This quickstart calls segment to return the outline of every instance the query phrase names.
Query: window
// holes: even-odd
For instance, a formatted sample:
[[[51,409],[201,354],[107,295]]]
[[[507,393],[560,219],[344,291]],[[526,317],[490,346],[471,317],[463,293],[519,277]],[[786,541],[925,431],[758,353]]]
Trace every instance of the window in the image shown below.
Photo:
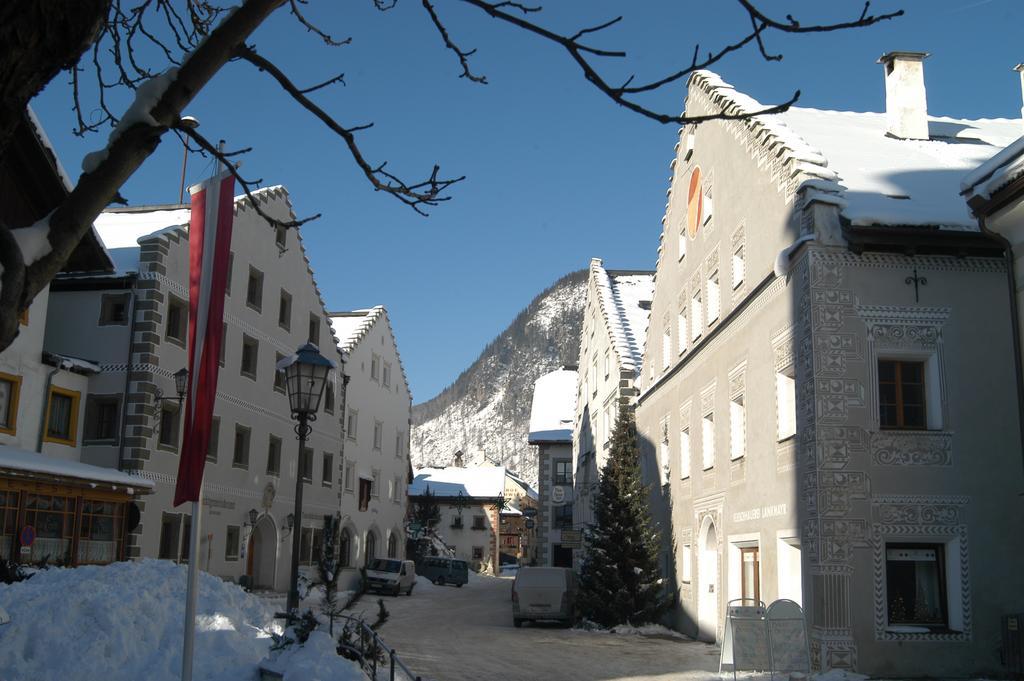
[[[693,560],[692,553],[692,545],[688,543],[683,545],[682,560],[682,582],[688,584],[692,582],[692,564]]]
[[[376,547],[377,539],[375,534],[372,531],[367,533],[366,539],[365,562],[368,564],[370,560],[376,556]]]
[[[286,330],[290,330],[292,307],[292,296],[282,288],[280,292],[279,309],[279,314],[278,323],[280,327]]]
[[[325,386],[323,400],[323,408],[326,413],[333,414],[335,409],[335,385],[333,381],[328,380]]]
[[[708,276],[707,283],[707,324],[710,326],[713,322],[719,318],[720,310],[720,299],[719,274],[717,270]]]
[[[159,544],[158,558],[165,560],[177,560],[178,556],[178,552],[181,518],[181,514],[172,514],[164,512],[162,516]]]
[[[247,469],[249,464],[249,452],[251,432],[249,428],[240,425],[236,425],[234,441],[232,466]]]
[[[372,498],[379,499],[380,493],[380,471],[374,469],[372,472],[371,489],[370,494]]]
[[[927,429],[927,417],[925,393],[925,362],[919,361],[878,360],[880,425],[884,429]]]
[[[355,441],[357,437],[358,411],[352,409],[348,409],[346,431],[346,435],[348,439]]]
[[[556,460],[554,463],[554,474],[553,485],[572,485],[572,462],[569,460]]]
[[[118,428],[120,409],[120,400],[119,396],[91,395],[87,397],[85,417],[86,418],[84,440],[94,442],[116,442],[118,437]]]
[[[355,466],[353,462],[347,462],[345,465],[344,487],[346,492],[354,492],[355,478]]]
[[[312,343],[319,346],[320,334],[320,319],[316,315],[311,313],[310,316],[308,326],[308,342]]]
[[[277,226],[275,232],[275,241],[279,248],[284,250],[287,246],[287,229],[282,226]]]
[[[610,354],[609,350],[605,350],[604,355],[604,375],[606,379],[610,376],[611,367]]]
[[[752,599],[756,601],[760,601],[759,567],[760,563],[759,558],[759,549],[757,546],[740,548],[741,562],[741,597],[745,599]]]
[[[370,378],[374,381],[379,381],[380,377],[380,367],[381,361],[379,356],[374,353],[371,358]]]
[[[228,525],[226,532],[225,555],[225,561],[235,561],[239,558],[240,535],[240,527]]]
[[[690,429],[686,428],[681,431],[680,438],[680,478],[685,479],[690,476],[691,456]]]
[[[226,322],[222,324],[222,331],[221,344],[219,350],[219,364],[221,367],[225,366],[225,358],[226,348],[228,341],[228,326]]]
[[[403,452],[403,448],[404,432],[400,431],[396,431],[395,446],[395,456],[400,458]]]
[[[73,391],[53,386],[50,390],[47,408],[45,441],[73,446],[76,444],[78,411],[80,392]]]
[[[397,476],[395,480],[395,491],[394,500],[397,504],[402,502],[406,492],[404,482],[402,476]]]
[[[687,312],[685,307],[681,307],[677,317],[678,354],[683,354],[687,348]]]
[[[166,319],[165,338],[184,347],[187,329],[188,309],[186,302],[169,293],[166,309]]]
[[[796,429],[795,381],[793,367],[791,366],[776,373],[777,409],[778,441],[781,442],[795,436]]]
[[[21,382],[21,377],[0,372],[0,433],[14,435],[16,431],[18,407]]]
[[[341,530],[338,546],[338,563],[339,567],[347,567],[351,566],[352,535],[348,528]]]
[[[395,497],[395,492],[396,490],[395,485],[395,481],[389,478],[388,485],[388,499],[393,501]]]
[[[333,458],[332,454],[326,452],[323,454],[322,473],[322,485],[329,487],[333,484]]]
[[[188,564],[190,556],[191,528],[191,515],[182,515],[182,533],[179,552],[179,562]]]
[[[259,341],[243,333],[242,351],[241,355],[240,370],[241,375],[255,380],[257,376],[258,346]]]
[[[257,311],[261,311],[262,307],[262,293],[264,276],[262,272],[250,265],[247,283],[246,300],[246,304],[251,308]]]
[[[388,536],[387,549],[387,557],[392,559],[396,558],[397,554],[397,540],[396,536],[393,532]],[[404,567],[403,569],[403,575],[404,573]]]
[[[26,493],[23,525],[32,525],[36,530],[36,539],[32,546],[28,557],[31,562],[41,561],[47,558],[50,562],[69,561],[75,522],[75,499],[71,497]]]
[[[218,445],[220,421],[219,417],[214,416],[211,421],[209,441],[208,445],[206,458],[208,462],[216,463],[218,455]]]
[[[178,416],[178,410],[176,406],[168,404],[161,405],[158,439],[158,446],[163,449],[176,452],[177,451],[179,431]]]
[[[679,230],[678,235],[677,243],[678,255],[678,259],[681,260],[686,256],[687,246],[687,238],[685,225],[682,225]]]
[[[391,382],[391,364],[384,361],[382,371],[382,384],[384,388],[390,388]]]
[[[270,476],[279,476],[280,472],[280,465],[282,444],[282,440],[278,436],[270,435],[268,441],[268,449],[266,470],[266,474]]]
[[[227,268],[226,287],[226,295],[230,296],[231,292],[231,285],[233,269],[234,252],[229,252]]]
[[[562,505],[554,508],[553,527],[557,529],[564,529],[573,527],[573,503],[566,503]]]
[[[745,267],[744,246],[740,245],[733,253],[732,258],[732,288],[735,289],[741,285],[745,276]]]
[[[373,439],[373,450],[378,451],[382,450],[383,424],[379,421],[375,421]]]
[[[730,457],[733,461],[744,456],[745,452],[745,411],[744,396],[740,394],[731,398],[730,403]]]
[[[659,445],[658,464],[661,485],[665,485],[669,483],[670,461],[669,427],[666,419],[662,424],[662,437]]]
[[[284,371],[277,370],[277,364],[286,356],[279,352],[275,352],[275,359],[273,371],[274,378],[273,381],[273,389],[281,393],[286,393],[286,377]]]
[[[702,422],[702,462],[704,470],[709,470],[714,466],[715,456],[714,413],[710,412],[703,417]]]
[[[946,584],[944,546],[940,544],[911,543],[901,544],[886,543],[886,593],[889,624],[945,628],[948,623],[945,588]]]
[[[359,479],[359,510],[363,512],[367,510],[371,494],[371,481],[361,477]]]
[[[711,183],[709,178],[704,194],[703,201],[703,224],[707,224],[711,220],[713,213],[713,207]]]
[[[598,360],[596,356],[592,360],[591,368],[590,377],[591,388],[595,396],[598,390]]]
[[[0,560],[11,560],[15,537],[19,529],[17,518],[20,499],[20,493],[12,491],[0,491]]]
[[[300,466],[301,475],[304,482],[309,483],[312,481],[313,461],[314,453],[312,449],[303,447],[301,451]]]
[[[81,501],[82,511],[80,528],[78,534],[78,544],[77,559],[79,564],[106,564],[116,561],[120,556],[120,545],[123,510],[126,505],[118,502],[87,499]]]
[[[453,529],[463,529],[463,520],[461,515],[453,516],[450,527]]]
[[[672,355],[672,337],[670,321],[667,314],[663,321],[662,346],[662,369],[668,369],[671,363]]]
[[[691,342],[695,342],[702,334],[702,328],[703,310],[701,294],[699,290],[693,294],[691,301],[691,310],[692,314],[691,331]]]
[[[127,325],[128,321],[129,293],[122,293],[120,294],[103,294],[101,298],[101,304],[100,315],[98,323],[100,326],[109,325]]]
[[[473,546],[472,549],[472,560],[479,562],[483,561],[484,557],[484,548],[481,546]]]

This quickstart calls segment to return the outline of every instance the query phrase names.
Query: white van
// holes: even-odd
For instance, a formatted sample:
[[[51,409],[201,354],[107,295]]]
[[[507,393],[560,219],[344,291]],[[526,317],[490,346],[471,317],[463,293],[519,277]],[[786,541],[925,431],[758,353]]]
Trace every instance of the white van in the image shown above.
[[[559,620],[567,626],[571,626],[575,619],[575,601],[577,589],[577,581],[575,573],[570,568],[542,567],[521,567],[518,572],[513,585],[512,595],[513,609],[513,625],[519,628],[524,621],[543,620]]]
[[[396,597],[404,590],[410,597],[416,581],[415,563],[410,560],[382,559],[373,559],[366,567],[366,590],[390,593]]]

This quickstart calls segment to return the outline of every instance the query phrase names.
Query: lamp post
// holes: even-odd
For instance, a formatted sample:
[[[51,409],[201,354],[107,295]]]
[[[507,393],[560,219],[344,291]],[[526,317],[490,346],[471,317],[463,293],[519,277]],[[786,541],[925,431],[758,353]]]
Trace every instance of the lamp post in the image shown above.
[[[306,439],[311,431],[309,423],[315,420],[329,372],[335,368],[335,363],[321,355],[317,346],[308,342],[298,349],[294,355],[282,359],[277,365],[277,371],[285,371],[286,385],[292,418],[297,421],[295,429],[299,442],[299,450],[296,472],[296,486],[294,512],[294,528],[292,532],[292,548],[290,582],[287,600],[287,610],[289,614],[296,614],[299,606],[298,583],[298,573],[301,530],[303,483],[303,458]]]

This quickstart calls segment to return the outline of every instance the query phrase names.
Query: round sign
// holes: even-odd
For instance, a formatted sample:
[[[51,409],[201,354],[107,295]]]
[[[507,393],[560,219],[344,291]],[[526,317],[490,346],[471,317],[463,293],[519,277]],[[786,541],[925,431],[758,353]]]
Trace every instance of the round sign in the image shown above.
[[[695,237],[701,225],[703,217],[703,196],[700,167],[697,167],[692,170],[689,186],[687,201],[687,230],[691,239]]]
[[[556,486],[552,488],[552,501],[555,503],[560,504],[565,501],[565,488],[561,486]]]
[[[33,543],[36,537],[36,531],[34,527],[30,525],[25,525],[20,532],[20,544],[25,547],[30,547]]]
[[[533,518],[529,517],[525,519],[525,528],[529,530],[534,528],[535,526],[535,522]]]

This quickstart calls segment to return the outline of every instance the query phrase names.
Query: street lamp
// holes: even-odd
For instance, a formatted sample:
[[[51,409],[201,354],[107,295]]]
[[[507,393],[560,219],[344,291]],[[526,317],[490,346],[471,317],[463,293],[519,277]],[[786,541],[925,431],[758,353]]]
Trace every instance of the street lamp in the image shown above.
[[[292,534],[292,550],[290,582],[286,608],[290,614],[296,614],[299,606],[298,585],[298,573],[301,530],[303,483],[303,457],[306,439],[311,431],[310,422],[315,420],[329,372],[335,368],[335,363],[321,355],[317,346],[308,342],[298,349],[294,355],[284,358],[277,363],[277,371],[284,371],[292,419],[297,420],[295,431],[299,440],[298,464],[296,468],[296,485],[294,515],[295,530]]]

